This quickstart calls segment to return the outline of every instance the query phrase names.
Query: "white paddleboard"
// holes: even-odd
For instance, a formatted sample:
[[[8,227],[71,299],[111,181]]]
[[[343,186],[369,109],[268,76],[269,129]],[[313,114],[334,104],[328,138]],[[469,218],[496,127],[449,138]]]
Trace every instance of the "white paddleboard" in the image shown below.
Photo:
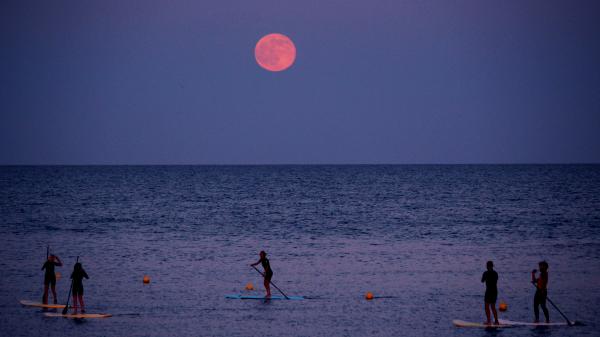
[[[519,326],[543,327],[544,326],[568,326],[568,322],[553,322],[549,323],[541,322],[537,323],[529,322],[522,322],[499,319],[500,324],[505,324]],[[571,321],[572,324],[576,324],[578,322],[574,321]]]
[[[20,300],[19,302],[23,305],[25,306],[36,307],[44,308],[61,309],[65,307],[65,305],[59,304],[44,304],[40,302],[31,301],[27,300]]]
[[[460,320],[452,320],[453,324],[457,327],[472,328],[479,328],[494,329],[499,328],[522,327],[540,327],[563,326],[568,326],[568,322],[554,322],[548,323],[542,322],[538,323],[528,322],[523,322],[507,320],[503,319],[499,319],[499,325],[493,324],[489,325],[482,323],[471,322]],[[579,323],[575,321],[570,322],[575,325]]]
[[[500,324],[490,324],[471,322],[460,320],[453,320],[452,322],[456,327],[467,328],[478,328],[491,329],[506,328],[515,327],[515,325],[507,324],[503,323],[499,320]]]
[[[272,295],[272,296],[268,298],[264,296],[254,295],[249,295],[234,294],[230,295],[226,295],[225,298],[230,299],[254,300],[301,300],[306,299],[302,296],[288,296],[287,298],[283,296],[276,295]]]
[[[86,314],[70,314],[68,313],[63,315],[62,313],[45,313],[43,314],[47,317],[55,317],[72,318],[77,319],[98,318],[107,318],[112,316],[112,314],[106,314],[102,313],[92,314],[84,313]]]

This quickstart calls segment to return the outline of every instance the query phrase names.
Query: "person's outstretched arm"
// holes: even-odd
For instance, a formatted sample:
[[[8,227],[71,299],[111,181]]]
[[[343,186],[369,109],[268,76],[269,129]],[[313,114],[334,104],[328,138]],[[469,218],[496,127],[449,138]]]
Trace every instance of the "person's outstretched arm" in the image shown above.
[[[55,261],[55,265],[58,266],[62,266],[63,264],[59,257],[57,256],[55,256],[55,257],[57,261],[56,263]]]
[[[86,270],[82,270],[83,274],[83,278],[84,277],[87,279],[89,279],[88,274],[84,271]]]

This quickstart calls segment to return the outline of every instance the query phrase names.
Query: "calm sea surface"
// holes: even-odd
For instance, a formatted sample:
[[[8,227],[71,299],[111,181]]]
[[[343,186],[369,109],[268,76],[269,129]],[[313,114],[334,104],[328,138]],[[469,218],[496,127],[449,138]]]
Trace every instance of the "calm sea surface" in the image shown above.
[[[600,318],[600,165],[451,166],[421,166],[232,166],[0,167],[0,331],[3,336],[431,336],[598,336]],[[516,328],[495,332],[454,328],[451,319],[483,322],[483,285],[479,282],[487,260],[494,260],[499,276],[499,296],[510,308],[501,317],[514,320],[532,321],[533,288],[528,275],[542,258],[550,262],[549,296],[569,318],[586,321],[586,327],[540,329]],[[47,244],[65,263],[57,286],[61,303],[66,299],[70,282],[67,278],[78,255],[91,279],[84,281],[87,312],[110,312],[113,318],[81,321],[43,317],[42,310],[20,306],[18,299],[40,300]],[[238,293],[263,293],[261,277],[248,265],[258,259],[258,251],[267,250],[274,273],[273,281],[288,294],[311,297],[303,301],[254,301],[226,300],[223,295]],[[368,291],[384,298],[366,301],[363,295]],[[256,292],[243,291],[247,282],[255,283]],[[557,311],[550,307],[552,320],[562,321]],[[142,284],[143,275],[151,276],[151,284]]]

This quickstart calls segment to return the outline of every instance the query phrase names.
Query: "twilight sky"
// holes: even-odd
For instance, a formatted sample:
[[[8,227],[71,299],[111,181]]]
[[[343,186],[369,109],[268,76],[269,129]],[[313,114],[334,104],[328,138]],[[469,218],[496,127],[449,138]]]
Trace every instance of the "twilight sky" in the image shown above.
[[[0,1],[0,164],[234,164],[293,163],[505,163],[600,162],[600,1],[408,1],[350,0],[96,1],[4,1]],[[260,68],[253,57],[255,43],[265,34],[277,32],[291,37],[298,51],[295,65],[276,74]]]

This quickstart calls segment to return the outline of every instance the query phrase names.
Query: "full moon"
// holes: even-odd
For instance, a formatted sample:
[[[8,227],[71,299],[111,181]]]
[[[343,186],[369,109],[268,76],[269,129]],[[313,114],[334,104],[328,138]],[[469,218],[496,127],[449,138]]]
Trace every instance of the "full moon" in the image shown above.
[[[290,67],[294,63],[296,56],[296,47],[290,38],[282,34],[276,33],[272,33],[261,38],[257,43],[255,47],[255,58],[258,64],[264,69],[275,72],[282,71]]]

